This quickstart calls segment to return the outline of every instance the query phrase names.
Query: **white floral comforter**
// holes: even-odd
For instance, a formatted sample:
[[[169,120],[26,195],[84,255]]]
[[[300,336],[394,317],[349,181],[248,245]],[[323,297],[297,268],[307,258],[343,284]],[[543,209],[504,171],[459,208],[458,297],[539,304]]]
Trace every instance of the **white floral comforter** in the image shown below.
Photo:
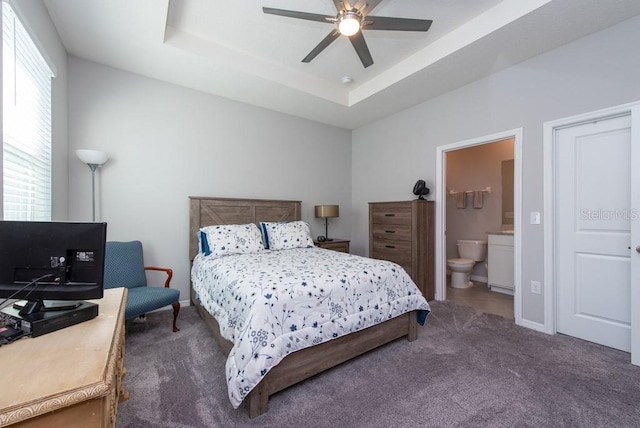
[[[232,255],[215,258],[199,255],[195,258],[191,274],[193,287],[203,305],[218,321],[222,336],[234,344],[226,363],[226,370],[229,398],[236,409],[246,396],[263,377],[288,354],[376,324],[412,310],[424,310],[423,317],[428,313],[429,305],[407,273],[396,264],[318,248],[298,248],[286,250]]]

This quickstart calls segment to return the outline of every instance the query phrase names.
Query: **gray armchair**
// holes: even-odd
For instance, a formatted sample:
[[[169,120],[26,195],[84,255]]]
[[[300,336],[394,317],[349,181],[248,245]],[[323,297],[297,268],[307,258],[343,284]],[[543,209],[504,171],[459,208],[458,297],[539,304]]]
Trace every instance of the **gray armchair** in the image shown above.
[[[157,267],[144,267],[143,249],[141,241],[122,242],[110,241],[106,243],[105,258],[104,288],[128,287],[128,296],[125,314],[125,320],[136,318],[149,312],[169,305],[173,305],[173,332],[179,331],[176,325],[177,317],[180,309],[179,296],[179,291],[169,287],[172,276],[172,269]],[[165,272],[167,276],[163,287],[147,286],[146,270]]]

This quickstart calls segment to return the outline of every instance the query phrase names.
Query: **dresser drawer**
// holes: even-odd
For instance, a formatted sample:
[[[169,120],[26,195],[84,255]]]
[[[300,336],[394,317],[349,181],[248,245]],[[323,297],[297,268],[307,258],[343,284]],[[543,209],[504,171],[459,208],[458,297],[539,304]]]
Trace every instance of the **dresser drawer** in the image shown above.
[[[400,257],[400,260],[394,260],[393,257],[388,255],[383,255],[385,256],[378,256],[372,257],[376,259],[389,261],[397,264],[403,268],[409,276],[413,279],[413,272],[412,265],[410,261],[407,261],[405,257]]]
[[[382,240],[405,241],[411,241],[413,236],[412,229],[410,224],[384,224],[374,223],[371,227],[374,241]]]
[[[375,241],[373,244],[373,252],[372,256],[373,258],[389,260],[404,266],[411,266],[411,242],[399,241]]]
[[[373,224],[399,224],[411,226],[412,210],[410,205],[405,205],[384,204],[380,205],[375,205],[371,207],[371,216]]]
[[[399,264],[412,279],[414,278],[411,264],[403,264],[405,265],[395,262],[393,262]]]

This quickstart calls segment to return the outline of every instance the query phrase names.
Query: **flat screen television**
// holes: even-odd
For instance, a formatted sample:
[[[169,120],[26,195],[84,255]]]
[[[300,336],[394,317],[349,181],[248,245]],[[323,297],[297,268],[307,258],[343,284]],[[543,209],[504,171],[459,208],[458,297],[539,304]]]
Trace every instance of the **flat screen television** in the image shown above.
[[[106,223],[41,222],[19,221],[0,221],[0,299],[22,299],[26,301],[13,306],[20,310],[20,315],[29,316],[39,312],[66,310],[76,307],[85,299],[98,299],[103,297],[104,262],[106,238]]]

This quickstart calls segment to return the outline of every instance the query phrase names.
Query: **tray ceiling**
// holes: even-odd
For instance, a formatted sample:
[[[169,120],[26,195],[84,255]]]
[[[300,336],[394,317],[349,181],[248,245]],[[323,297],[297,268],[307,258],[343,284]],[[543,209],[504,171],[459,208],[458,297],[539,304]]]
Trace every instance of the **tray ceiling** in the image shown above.
[[[364,30],[364,34],[375,64],[365,69],[346,37],[342,36],[310,63],[301,63],[302,58],[333,29],[333,25],[264,14],[262,6],[330,15],[337,13],[332,0],[307,1],[291,0],[234,1],[201,0],[43,0],[69,54],[110,66],[223,97],[349,129],[353,129],[411,106],[636,15],[640,12],[640,1],[631,0],[384,0],[372,11],[371,15],[434,20],[427,33]],[[343,77],[350,77],[353,83],[343,84]]]

